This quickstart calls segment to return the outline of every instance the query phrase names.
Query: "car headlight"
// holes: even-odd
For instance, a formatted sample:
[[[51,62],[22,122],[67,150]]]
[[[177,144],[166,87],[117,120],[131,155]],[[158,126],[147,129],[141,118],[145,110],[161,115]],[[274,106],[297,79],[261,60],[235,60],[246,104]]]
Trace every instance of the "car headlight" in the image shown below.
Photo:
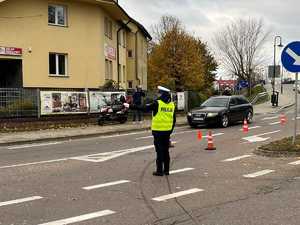
[[[192,116],[192,113],[190,112],[189,111],[187,115],[190,117]]]
[[[214,117],[218,115],[218,113],[209,113],[208,112],[207,117]]]

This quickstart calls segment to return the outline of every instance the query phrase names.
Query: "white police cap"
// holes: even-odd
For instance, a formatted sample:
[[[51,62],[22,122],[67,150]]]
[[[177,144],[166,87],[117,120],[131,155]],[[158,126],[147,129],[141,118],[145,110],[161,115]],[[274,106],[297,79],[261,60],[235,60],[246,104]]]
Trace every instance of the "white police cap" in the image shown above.
[[[169,92],[167,93],[171,92],[170,89],[168,89],[162,86],[158,86],[158,88],[157,86],[158,90],[166,92]]]

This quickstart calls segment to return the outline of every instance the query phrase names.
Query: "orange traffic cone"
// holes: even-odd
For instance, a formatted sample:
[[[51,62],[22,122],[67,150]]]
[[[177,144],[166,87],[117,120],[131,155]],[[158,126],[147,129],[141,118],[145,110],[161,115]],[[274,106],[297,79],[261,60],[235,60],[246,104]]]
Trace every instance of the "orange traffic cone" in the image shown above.
[[[197,136],[198,140],[202,140],[202,132],[200,131],[198,131],[198,135]]]
[[[248,124],[246,119],[244,119],[243,128],[243,132],[246,133],[250,130],[249,129]]]
[[[214,148],[212,133],[210,130],[208,133],[207,139],[208,141],[208,145],[206,149],[204,150],[216,150],[215,146]]]
[[[281,125],[285,125],[287,121],[286,116],[282,113],[280,116],[280,123]]]

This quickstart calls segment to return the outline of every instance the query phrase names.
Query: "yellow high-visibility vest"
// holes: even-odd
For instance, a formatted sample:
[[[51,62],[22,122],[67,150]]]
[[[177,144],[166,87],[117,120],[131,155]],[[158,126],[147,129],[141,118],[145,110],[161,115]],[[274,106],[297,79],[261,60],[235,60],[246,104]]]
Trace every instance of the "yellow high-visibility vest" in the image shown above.
[[[172,130],[173,122],[173,118],[175,109],[175,105],[174,102],[166,103],[165,104],[162,100],[158,100],[158,111],[156,115],[152,117],[152,131],[170,131]]]

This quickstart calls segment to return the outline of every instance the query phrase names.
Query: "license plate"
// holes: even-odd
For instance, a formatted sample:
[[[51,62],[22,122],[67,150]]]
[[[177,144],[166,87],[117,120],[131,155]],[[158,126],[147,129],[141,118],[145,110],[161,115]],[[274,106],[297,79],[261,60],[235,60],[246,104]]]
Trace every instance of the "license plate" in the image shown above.
[[[203,121],[205,119],[203,118],[196,118],[198,117],[194,118],[194,120]]]

